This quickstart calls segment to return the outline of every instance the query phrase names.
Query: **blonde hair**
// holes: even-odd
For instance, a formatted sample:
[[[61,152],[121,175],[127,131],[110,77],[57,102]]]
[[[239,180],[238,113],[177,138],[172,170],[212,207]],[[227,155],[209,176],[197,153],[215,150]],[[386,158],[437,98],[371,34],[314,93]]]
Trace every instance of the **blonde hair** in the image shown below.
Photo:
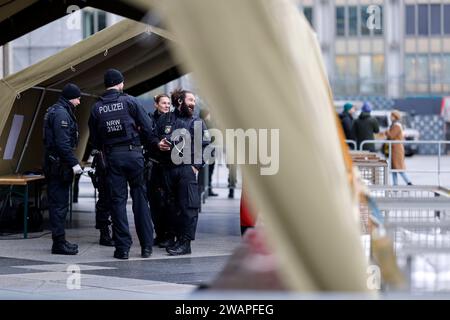
[[[402,116],[400,112],[401,111],[395,110],[394,111],[393,110],[391,114],[394,118],[394,119],[398,121],[401,120]]]

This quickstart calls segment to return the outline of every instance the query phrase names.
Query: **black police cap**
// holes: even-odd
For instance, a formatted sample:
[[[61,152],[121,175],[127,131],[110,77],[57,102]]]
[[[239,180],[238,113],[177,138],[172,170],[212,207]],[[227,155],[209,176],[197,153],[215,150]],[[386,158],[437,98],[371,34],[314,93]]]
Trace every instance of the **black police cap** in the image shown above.
[[[62,91],[62,96],[68,100],[76,99],[81,97],[81,93],[80,88],[76,85],[72,83],[69,83],[65,85]]]
[[[109,69],[105,72],[104,77],[104,84],[106,88],[112,87],[124,81],[124,78],[121,72],[115,69]]]

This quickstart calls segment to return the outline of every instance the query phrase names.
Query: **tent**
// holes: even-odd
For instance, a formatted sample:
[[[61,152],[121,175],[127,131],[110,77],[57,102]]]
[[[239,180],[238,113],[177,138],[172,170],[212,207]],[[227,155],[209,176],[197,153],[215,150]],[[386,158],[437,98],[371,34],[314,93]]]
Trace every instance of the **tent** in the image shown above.
[[[42,61],[6,78],[0,80],[0,158],[0,174],[6,174],[39,168],[41,163],[43,154],[42,135],[43,116],[47,108],[55,102],[63,86],[70,81],[79,85],[82,91],[82,101],[76,112],[80,130],[80,141],[76,156],[82,157],[88,137],[87,122],[91,106],[104,89],[103,78],[104,71],[109,68],[117,68],[123,72],[125,79],[125,86],[134,94],[144,93],[180,76],[177,66],[178,62],[174,60],[169,52],[168,45],[170,35],[161,29],[129,20],[124,20]]]

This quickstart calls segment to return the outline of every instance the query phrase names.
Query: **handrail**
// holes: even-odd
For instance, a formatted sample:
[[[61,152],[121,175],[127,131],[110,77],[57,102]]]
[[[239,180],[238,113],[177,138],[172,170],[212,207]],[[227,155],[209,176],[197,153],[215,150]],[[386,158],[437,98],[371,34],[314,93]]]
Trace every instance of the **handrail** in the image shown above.
[[[352,144],[354,146],[353,150],[356,150],[357,149],[357,145],[356,141],[352,140],[346,140],[344,141],[348,144]]]
[[[359,150],[363,152],[363,146],[369,143],[375,143],[379,144],[382,143],[386,143],[389,145],[388,166],[388,174],[395,172],[401,172],[422,173],[437,173],[438,181],[438,186],[440,186],[440,173],[450,173],[450,170],[441,170],[441,155],[442,157],[441,146],[443,144],[450,144],[450,140],[365,140],[361,142]],[[437,170],[400,170],[392,169],[391,166],[392,144],[438,144],[438,149]]]

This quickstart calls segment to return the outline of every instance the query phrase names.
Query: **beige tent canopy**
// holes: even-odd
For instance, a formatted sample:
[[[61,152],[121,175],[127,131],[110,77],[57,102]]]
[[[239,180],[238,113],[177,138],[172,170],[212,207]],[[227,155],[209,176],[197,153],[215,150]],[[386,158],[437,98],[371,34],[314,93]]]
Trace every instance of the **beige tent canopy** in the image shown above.
[[[77,152],[78,157],[82,156],[88,137],[87,123],[90,107],[103,90],[103,73],[108,68],[117,68],[124,73],[126,88],[130,88],[134,94],[142,93],[165,83],[179,76],[177,65],[170,54],[167,43],[168,35],[163,30],[129,20],[124,20],[57,54],[6,78],[0,80],[0,175],[29,170],[40,167],[42,158],[42,120],[46,109],[55,102],[63,86],[70,81],[79,85],[83,93],[81,105],[78,107],[77,114],[80,131],[80,142]]]

